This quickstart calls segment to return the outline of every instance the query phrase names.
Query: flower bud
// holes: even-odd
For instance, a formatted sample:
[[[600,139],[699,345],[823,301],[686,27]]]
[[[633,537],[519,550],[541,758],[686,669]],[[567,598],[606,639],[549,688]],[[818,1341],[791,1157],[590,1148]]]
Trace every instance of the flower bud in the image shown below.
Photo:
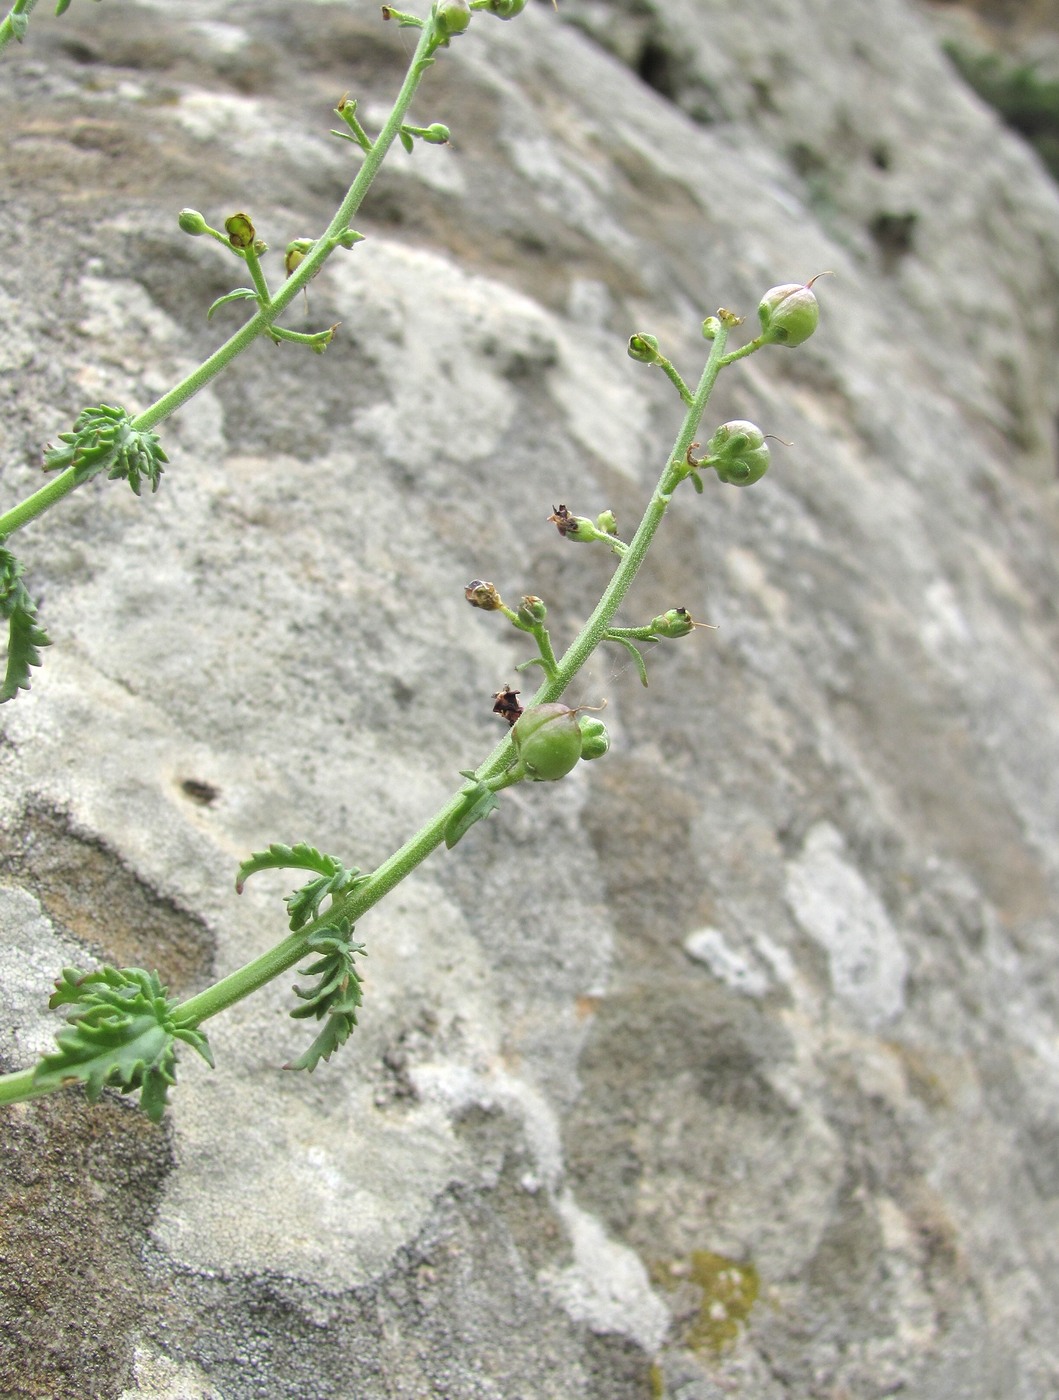
[[[178,215],[178,224],[182,231],[192,236],[199,236],[208,230],[208,226],[202,214],[196,210],[184,208]]]
[[[292,241],[287,245],[285,253],[285,271],[289,278],[315,245],[315,241],[307,238],[300,238]]]
[[[517,614],[519,622],[532,627],[544,622],[547,614],[547,609],[543,601],[535,595],[528,595],[523,597]]]
[[[618,531],[617,521],[613,511],[607,509],[598,516],[596,522],[597,529],[598,529],[606,534],[617,535]]]
[[[602,721],[590,715],[584,715],[579,718],[578,723],[581,735],[581,758],[587,762],[604,755],[609,749],[610,744],[608,732]]]
[[[657,338],[651,335],[636,333],[630,339],[628,345],[628,355],[638,362],[648,364],[659,364],[662,358]]]
[[[758,311],[764,343],[781,345],[792,348],[801,344],[815,331],[819,320],[819,306],[810,284],[785,284],[768,290],[759,304]]]
[[[489,0],[488,11],[503,20],[509,20],[521,13],[525,6],[526,0]]]
[[[471,20],[471,14],[467,0],[443,0],[438,6],[435,15],[436,31],[444,40],[467,30]]]
[[[499,610],[502,606],[502,599],[493,583],[480,580],[472,580],[465,588],[465,598],[474,607],[489,611]]]
[[[250,217],[244,213],[236,213],[225,220],[224,227],[232,247],[239,250],[252,246],[256,238],[256,233]]]
[[[759,480],[768,469],[770,454],[761,431],[755,424],[744,420],[732,420],[717,429],[707,446],[707,454],[701,465],[714,467],[721,482],[745,487]]]
[[[529,777],[535,781],[555,781],[569,773],[580,759],[582,752],[582,734],[575,711],[558,702],[529,707],[512,726],[511,734],[517,753]]]
[[[450,139],[450,129],[442,123],[432,123],[429,127],[425,128],[421,134],[421,139],[430,144],[447,144]]]

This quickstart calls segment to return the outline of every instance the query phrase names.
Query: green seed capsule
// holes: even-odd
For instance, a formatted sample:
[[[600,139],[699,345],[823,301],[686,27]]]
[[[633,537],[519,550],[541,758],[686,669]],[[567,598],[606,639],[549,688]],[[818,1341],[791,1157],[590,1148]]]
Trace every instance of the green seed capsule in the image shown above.
[[[819,320],[819,305],[810,285],[786,284],[767,290],[757,309],[765,342],[793,348],[803,343],[816,330]]]
[[[720,426],[710,439],[704,464],[714,467],[720,481],[740,486],[752,484],[761,478],[769,468],[770,454],[764,435],[756,425],[746,420],[733,420]]]
[[[555,781],[567,775],[582,757],[582,733],[575,711],[557,701],[528,708],[515,723],[511,732],[517,753],[530,778],[536,781]]]
[[[438,5],[435,18],[438,32],[447,38],[463,32],[469,27],[471,15],[467,0],[442,0],[442,3]]]
[[[674,608],[652,619],[651,626],[652,632],[658,636],[672,639],[684,637],[690,633],[696,625],[686,608]]]

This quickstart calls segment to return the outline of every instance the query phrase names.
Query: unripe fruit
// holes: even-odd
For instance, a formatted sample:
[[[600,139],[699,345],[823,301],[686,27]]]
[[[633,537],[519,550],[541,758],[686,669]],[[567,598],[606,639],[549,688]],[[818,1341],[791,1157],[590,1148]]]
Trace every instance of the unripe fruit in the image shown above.
[[[443,0],[436,10],[436,23],[438,32],[447,38],[465,31],[470,23],[471,15],[467,0]]]
[[[718,428],[709,442],[704,464],[713,467],[721,481],[739,486],[752,484],[761,478],[768,469],[770,456],[763,432],[754,424],[745,420],[732,420]]]
[[[530,778],[536,781],[552,781],[560,779],[570,772],[582,756],[582,734],[576,711],[558,702],[529,707],[515,723],[511,732],[518,756]]]
[[[690,633],[696,625],[686,608],[674,608],[652,619],[651,626],[652,633],[658,636],[673,639],[684,637]]]
[[[785,284],[768,290],[759,304],[758,313],[765,343],[781,345],[792,348],[801,344],[815,331],[819,321],[819,306],[810,284]]]

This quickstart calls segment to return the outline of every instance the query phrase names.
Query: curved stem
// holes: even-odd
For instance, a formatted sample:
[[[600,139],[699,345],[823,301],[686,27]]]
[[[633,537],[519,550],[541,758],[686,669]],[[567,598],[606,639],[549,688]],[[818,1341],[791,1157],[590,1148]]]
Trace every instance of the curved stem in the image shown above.
[[[229,1006],[295,965],[305,955],[307,935],[339,913],[354,923],[442,844],[447,823],[463,805],[462,788],[404,845],[377,868],[363,885],[343,898],[324,917],[287,938],[260,957],[173,1009],[174,1018],[192,1027]],[[610,622],[636,576],[682,474],[681,466],[693,441],[722,363],[727,332],[723,328],[712,343],[710,354],[670,456],[635,535],[591,617],[529,703],[535,705],[559,699],[605,635]],[[479,782],[500,776],[510,765],[514,749],[509,733],[474,773]]]
[[[191,373],[132,420],[132,428],[141,431],[152,428],[191,399],[259,336],[269,330],[277,317],[318,272],[340,243],[389,149],[398,136],[406,114],[426,70],[435,43],[434,24],[428,20],[421,31],[417,46],[397,99],[379,136],[366,153],[359,171],[327,229],[290,277],[282,284],[270,301]],[[69,471],[0,516],[0,539],[6,538],[49,508],[79,484]]]
[[[447,822],[463,807],[462,788],[407,842],[378,867],[363,885],[341,899],[324,917],[283,939],[267,952],[173,1009],[174,1020],[190,1028],[232,1005],[291,968],[305,956],[308,936],[339,913],[354,923],[429,856],[442,843]],[[629,547],[593,613],[557,665],[555,674],[547,677],[530,703],[539,704],[559,699],[609,629],[610,621],[634,580],[677,485],[684,474],[682,466],[697,431],[716,378],[725,361],[726,330],[719,331],[666,466]],[[34,1085],[32,1069],[0,1075],[0,1103],[15,1103],[50,1091]],[[479,781],[509,777],[514,747],[508,733],[474,773]],[[508,785],[502,780],[495,788]]]

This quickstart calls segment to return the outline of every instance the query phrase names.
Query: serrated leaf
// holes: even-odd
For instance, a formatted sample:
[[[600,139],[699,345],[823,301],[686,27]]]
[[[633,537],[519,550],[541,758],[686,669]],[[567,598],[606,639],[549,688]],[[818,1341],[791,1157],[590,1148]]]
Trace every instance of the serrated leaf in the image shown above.
[[[207,311],[207,320],[212,319],[213,314],[222,306],[228,303],[240,300],[251,299],[257,300],[258,293],[252,288],[238,288],[216,300]]]
[[[329,896],[333,899],[367,880],[357,868],[346,868],[336,859],[304,843],[290,847],[273,842],[266,852],[255,852],[237,870],[236,889],[240,893],[250,875],[265,869],[306,869],[318,872],[318,878],[310,881],[286,898],[290,928],[295,931],[318,917],[323,900]]]
[[[478,782],[474,787],[464,792],[462,805],[445,824],[444,833],[446,847],[451,850],[473,825],[489,816],[491,812],[498,809],[500,804],[494,792],[484,783]]]
[[[357,1023],[357,1012],[363,1001],[362,982],[355,965],[355,956],[364,954],[364,944],[351,942],[352,928],[347,922],[334,929],[319,930],[307,939],[308,948],[323,955],[309,967],[301,970],[301,976],[317,976],[317,984],[309,990],[294,986],[294,992],[305,1004],[292,1009],[289,1014],[295,1019],[326,1018],[325,1025],[308,1050],[286,1068],[312,1071],[321,1059],[326,1059],[349,1038]]]
[[[164,1111],[169,1087],[175,1083],[176,1069],[175,1041],[180,1040],[194,1048],[212,1067],[213,1061],[206,1036],[199,1030],[174,1023],[170,1003],[156,973],[133,968],[104,967],[85,975],[72,968],[64,969],[50,1003],[54,1007],[64,1005],[72,1006],[66,1026],[56,1034],[57,1050],[43,1056],[34,1071],[34,1084],[50,1090],[71,1082],[83,1082],[90,1102],[97,1100],[107,1085],[127,1092],[140,1090],[141,1105],[154,1122],[159,1122]]]
[[[135,494],[139,495],[142,479],[148,479],[153,490],[157,490],[167,457],[156,434],[149,430],[136,428],[125,408],[105,404],[81,410],[71,432],[58,434],[61,448],[48,444],[43,455],[43,466],[45,471],[65,471],[73,468],[79,485],[105,470],[112,479],[126,479]]]
[[[255,852],[239,865],[236,881],[236,891],[241,893],[247,879],[253,874],[266,869],[306,869],[329,875],[341,866],[336,859],[305,843],[298,843],[293,846],[288,846],[281,843],[270,843],[267,851]]]
[[[41,665],[40,648],[50,644],[50,639],[36,621],[36,607],[22,581],[23,568],[9,551],[0,547],[0,616],[8,621],[8,636],[7,659],[3,682],[0,688],[0,704],[15,697],[20,689],[30,689],[30,669]]]
[[[75,1005],[89,1002],[103,988],[119,990],[128,986],[150,997],[165,994],[157,975],[138,968],[117,969],[107,964],[86,973],[71,967],[64,968],[49,999],[48,1005],[52,1010],[64,1005]]]
[[[351,1035],[356,1023],[355,1018],[351,1019],[343,1015],[333,1015],[328,1017],[322,1029],[306,1051],[295,1060],[284,1066],[285,1069],[313,1072],[321,1060],[329,1060],[331,1056]]]

